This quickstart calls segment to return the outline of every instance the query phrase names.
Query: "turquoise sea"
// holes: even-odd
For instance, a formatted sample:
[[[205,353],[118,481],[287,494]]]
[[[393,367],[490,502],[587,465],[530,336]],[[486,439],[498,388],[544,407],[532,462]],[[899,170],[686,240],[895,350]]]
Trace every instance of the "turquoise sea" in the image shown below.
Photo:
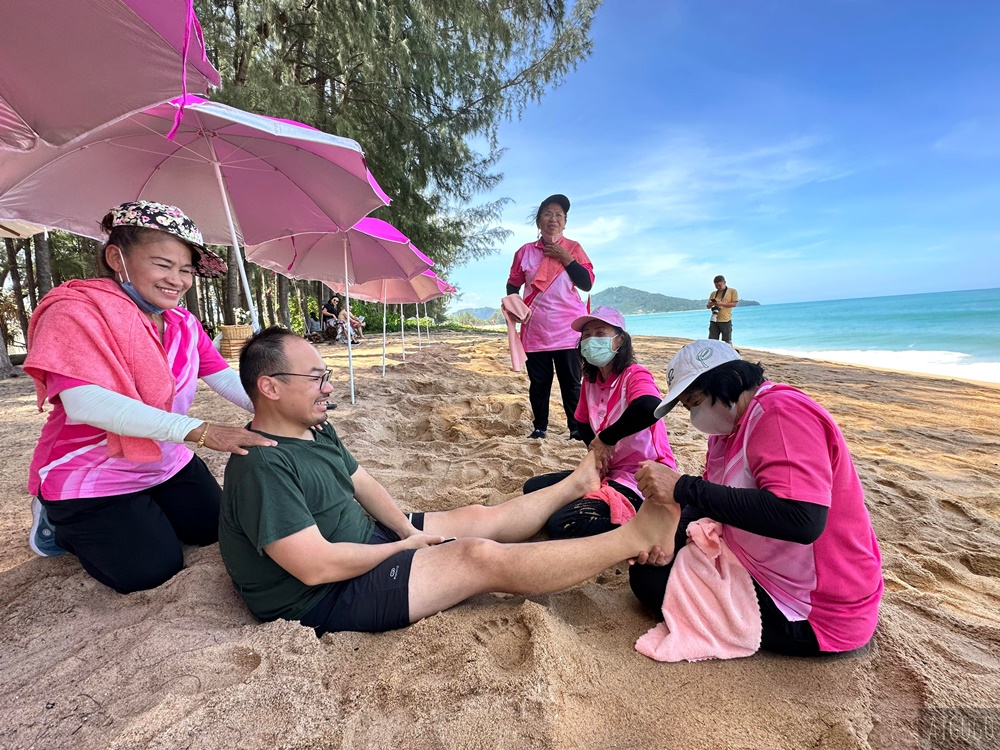
[[[734,310],[733,345],[826,360],[1000,383],[1000,288],[842,300],[739,307]],[[633,334],[670,336],[696,339],[707,337],[709,314],[708,310],[626,316],[627,329]]]

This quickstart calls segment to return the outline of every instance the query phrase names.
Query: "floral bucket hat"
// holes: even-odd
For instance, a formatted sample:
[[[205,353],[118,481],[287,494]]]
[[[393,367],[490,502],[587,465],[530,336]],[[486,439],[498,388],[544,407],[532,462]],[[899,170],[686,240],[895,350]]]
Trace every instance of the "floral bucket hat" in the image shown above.
[[[207,278],[215,278],[224,276],[229,268],[224,260],[206,248],[200,231],[192,220],[177,207],[150,201],[134,201],[124,203],[111,209],[112,227],[131,226],[162,231],[177,237],[191,247],[194,255],[194,274]]]

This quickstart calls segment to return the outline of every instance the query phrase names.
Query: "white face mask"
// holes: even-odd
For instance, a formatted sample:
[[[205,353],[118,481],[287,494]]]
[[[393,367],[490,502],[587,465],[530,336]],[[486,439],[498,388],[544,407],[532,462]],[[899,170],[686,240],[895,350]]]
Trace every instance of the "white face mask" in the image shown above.
[[[711,404],[711,397],[707,398],[690,410],[690,419],[692,426],[703,433],[711,435],[728,435],[732,433],[737,419],[737,407],[735,403],[729,406],[720,401]]]
[[[617,351],[612,348],[612,344],[614,337],[591,337],[581,341],[581,353],[585,360],[592,365],[599,368],[604,366],[611,362],[616,355]]]

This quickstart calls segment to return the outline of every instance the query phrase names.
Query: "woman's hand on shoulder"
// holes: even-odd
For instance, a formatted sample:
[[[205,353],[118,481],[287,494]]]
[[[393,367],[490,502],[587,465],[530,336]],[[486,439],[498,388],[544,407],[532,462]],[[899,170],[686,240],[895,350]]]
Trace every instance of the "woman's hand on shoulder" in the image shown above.
[[[277,442],[272,439],[240,427],[235,427],[213,423],[209,423],[207,428],[200,428],[206,430],[202,444],[212,450],[240,455],[247,455],[246,447],[254,446],[271,447],[276,446]],[[201,440],[201,432],[197,440]]]

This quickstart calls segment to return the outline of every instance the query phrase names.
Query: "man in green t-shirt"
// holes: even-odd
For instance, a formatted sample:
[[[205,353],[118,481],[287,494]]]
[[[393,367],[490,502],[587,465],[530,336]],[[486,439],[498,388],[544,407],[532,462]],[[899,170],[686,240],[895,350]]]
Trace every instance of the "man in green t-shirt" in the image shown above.
[[[738,305],[738,292],[732,288],[728,288],[724,276],[719,275],[714,278],[715,290],[710,297],[705,307],[711,311],[709,332],[708,339],[720,340],[732,345],[732,309]]]
[[[483,592],[548,593],[582,582],[618,562],[633,557],[642,563],[664,564],[670,560],[660,548],[672,549],[680,508],[643,507],[630,523],[599,536],[530,544],[510,544],[534,536],[555,511],[600,486],[592,453],[562,482],[497,506],[470,505],[442,512],[404,514],[387,491],[356,462],[327,421],[326,401],[331,390],[330,371],[313,345],[283,328],[269,328],[254,335],[244,346],[240,358],[240,378],[256,409],[250,428],[276,440],[276,447],[251,447],[245,455],[233,455],[226,467],[219,536],[220,550],[229,573],[247,605],[261,619],[285,618],[315,628],[317,633],[341,630],[381,631],[402,627]]]

